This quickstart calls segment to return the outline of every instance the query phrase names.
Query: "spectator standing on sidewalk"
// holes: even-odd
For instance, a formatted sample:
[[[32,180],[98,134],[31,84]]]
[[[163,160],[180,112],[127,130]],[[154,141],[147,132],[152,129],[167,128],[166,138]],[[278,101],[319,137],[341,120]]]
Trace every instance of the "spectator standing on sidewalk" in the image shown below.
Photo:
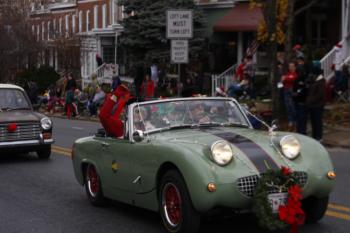
[[[304,57],[298,57],[297,60],[297,66],[296,68],[297,78],[294,83],[293,90],[293,94],[295,103],[297,127],[297,131],[298,133],[306,135],[307,119],[306,97],[307,93],[307,82],[308,72],[307,68],[305,64]]]
[[[73,90],[75,89],[69,89],[66,94],[65,104],[66,114],[67,118],[70,119],[71,119],[74,109],[73,107],[74,99],[74,92]]]
[[[312,137],[318,141],[322,141],[323,135],[323,116],[325,101],[326,96],[325,95],[326,82],[321,69],[319,63],[315,63],[313,69],[313,73],[312,77],[313,77],[312,83],[309,90],[306,101],[308,109],[310,114],[312,129]]]
[[[141,96],[145,99],[153,98],[154,97],[155,89],[155,84],[153,80],[151,79],[150,72],[146,72],[146,74],[141,86]]]
[[[245,79],[247,79],[249,84],[248,90],[251,99],[256,99],[255,82],[255,66],[251,55],[247,55],[245,65],[243,71]]]
[[[286,109],[288,121],[288,130],[291,131],[295,131],[296,121],[296,117],[295,104],[293,100],[293,91],[294,83],[297,78],[296,67],[294,62],[290,62],[288,66],[288,72],[284,75],[282,76],[281,81],[283,85],[283,91],[284,101]]]
[[[298,59],[296,58],[301,57],[305,58],[305,56],[301,49],[302,49],[302,46],[300,44],[296,44],[293,48],[294,54],[295,57],[293,58]]]
[[[71,74],[68,74],[67,78],[66,91],[73,90],[75,90],[77,86],[76,81],[72,76]]]

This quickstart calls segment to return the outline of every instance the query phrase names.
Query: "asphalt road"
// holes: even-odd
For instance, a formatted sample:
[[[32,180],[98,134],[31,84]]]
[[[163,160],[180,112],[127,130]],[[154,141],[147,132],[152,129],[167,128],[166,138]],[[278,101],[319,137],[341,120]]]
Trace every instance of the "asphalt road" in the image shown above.
[[[54,119],[54,136],[56,140],[51,159],[47,161],[38,160],[34,154],[26,155],[0,155],[0,233],[108,233],[119,233],[164,232],[158,214],[148,211],[115,202],[111,202],[109,206],[104,208],[97,208],[90,205],[85,195],[85,190],[76,181],[73,173],[71,161],[69,157],[69,149],[76,138],[92,134],[101,126],[97,123],[70,120]],[[350,226],[350,189],[349,185],[350,173],[348,166],[350,162],[350,150],[333,148],[329,150],[331,154],[337,173],[337,181],[335,189],[331,197],[331,205],[326,215],[320,223],[301,227],[299,232],[306,233],[348,233]],[[256,222],[252,216],[247,214],[221,218],[206,219],[203,223],[200,232],[207,233],[240,233],[263,232],[257,226]]]

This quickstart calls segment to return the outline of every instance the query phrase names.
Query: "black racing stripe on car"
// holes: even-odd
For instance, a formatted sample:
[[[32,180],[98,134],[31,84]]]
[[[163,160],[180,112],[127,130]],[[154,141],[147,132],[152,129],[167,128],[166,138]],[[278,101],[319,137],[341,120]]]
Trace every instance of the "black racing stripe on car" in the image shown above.
[[[279,169],[279,167],[276,162],[272,159],[270,155],[257,144],[251,140],[241,135],[236,134],[231,132],[225,132],[223,133],[212,133],[212,134],[225,140],[233,144],[244,153],[247,157],[255,166],[260,173],[264,173],[269,169]]]

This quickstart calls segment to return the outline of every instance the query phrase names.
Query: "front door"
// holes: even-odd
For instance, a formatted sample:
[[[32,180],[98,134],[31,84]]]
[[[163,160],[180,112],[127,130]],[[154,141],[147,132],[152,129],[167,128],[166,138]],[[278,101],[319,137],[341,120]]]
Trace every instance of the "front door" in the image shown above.
[[[129,140],[113,138],[99,138],[100,146],[100,150],[102,161],[102,172],[101,176],[103,187],[104,194],[109,197],[122,201],[128,202],[128,204],[131,199],[132,187],[132,179],[131,174],[133,161],[130,155],[130,146],[132,146]]]

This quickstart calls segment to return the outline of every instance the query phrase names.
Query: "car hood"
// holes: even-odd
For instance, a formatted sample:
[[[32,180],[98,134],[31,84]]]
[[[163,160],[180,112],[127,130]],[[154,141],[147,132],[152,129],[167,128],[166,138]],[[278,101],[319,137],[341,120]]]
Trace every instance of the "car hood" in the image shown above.
[[[247,128],[227,127],[212,127],[208,128],[186,129],[169,131],[159,134],[158,139],[167,141],[169,143],[176,143],[193,151],[195,151],[199,154],[206,150],[208,154],[211,154],[210,149],[214,142],[221,140],[225,140],[231,143],[234,155],[240,161],[238,166],[247,165],[260,173],[264,173],[269,169],[278,169],[282,166],[290,167],[293,171],[306,171],[313,168],[320,172],[328,169],[332,169],[332,165],[328,154],[325,150],[319,143],[312,139],[302,135],[285,132],[276,132],[276,137],[281,137],[288,134],[292,134],[299,140],[301,147],[300,156],[293,160],[289,160],[284,157],[279,149],[278,145],[273,145],[271,138],[268,132],[255,130]],[[315,159],[320,162],[315,164]]]
[[[11,111],[4,111],[0,113],[0,123],[20,122],[38,122],[43,116],[42,114],[34,112],[30,110],[15,110]]]

